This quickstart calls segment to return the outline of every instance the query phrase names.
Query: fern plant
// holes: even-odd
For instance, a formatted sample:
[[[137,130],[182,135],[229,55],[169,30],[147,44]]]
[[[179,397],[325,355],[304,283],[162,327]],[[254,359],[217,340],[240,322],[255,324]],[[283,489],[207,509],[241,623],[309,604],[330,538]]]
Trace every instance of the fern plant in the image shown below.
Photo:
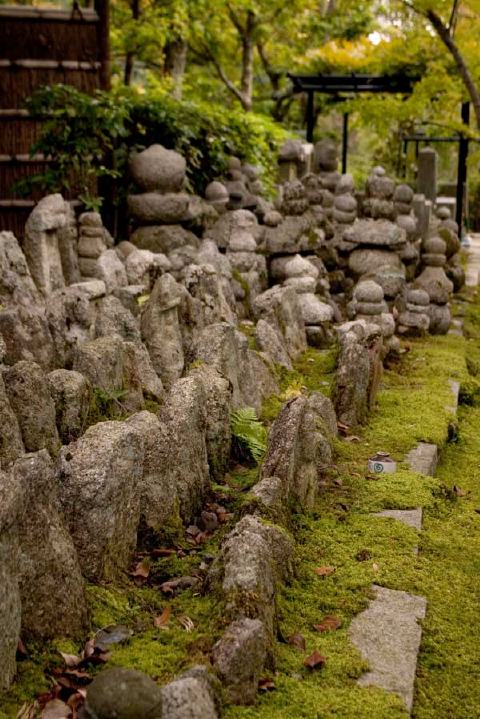
[[[247,450],[256,463],[259,463],[263,458],[265,454],[267,445],[267,432],[265,427],[259,420],[254,408],[246,407],[233,411],[231,415],[231,430],[234,438],[243,450]]]

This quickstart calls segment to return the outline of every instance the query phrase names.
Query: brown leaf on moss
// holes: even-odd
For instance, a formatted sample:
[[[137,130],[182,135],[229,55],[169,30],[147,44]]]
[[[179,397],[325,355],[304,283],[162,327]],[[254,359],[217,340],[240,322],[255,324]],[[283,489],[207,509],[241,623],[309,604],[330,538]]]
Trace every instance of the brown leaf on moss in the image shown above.
[[[334,616],[326,615],[319,624],[314,624],[313,627],[315,630],[322,633],[325,632],[333,631],[339,628],[342,624],[341,620]]]
[[[145,580],[149,577],[150,571],[150,563],[148,559],[143,559],[135,565],[134,570],[130,573],[132,577],[138,579]]]
[[[468,492],[455,485],[453,487],[453,492],[454,492],[456,496],[461,497],[467,496]]]
[[[305,651],[306,647],[306,643],[305,639],[302,634],[296,633],[295,633],[288,638],[288,643],[293,646],[302,651]]]
[[[171,606],[166,606],[161,614],[154,618],[154,626],[158,628],[165,628],[170,618],[171,612]]]
[[[320,654],[316,649],[311,655],[304,660],[304,665],[310,669],[319,669],[323,667],[326,662],[326,658]]]
[[[272,678],[268,677],[264,677],[259,680],[258,685],[258,690],[262,692],[266,692],[275,690],[276,688],[275,684]]]
[[[336,568],[332,566],[320,566],[322,567],[318,567],[313,570],[318,576],[324,577],[328,576],[332,574],[336,571]]]
[[[153,557],[167,557],[172,556],[177,554],[177,550],[175,549],[159,547],[160,548],[154,548],[151,553],[152,558]]]
[[[66,667],[71,668],[73,668],[78,667],[81,662],[83,658],[83,657],[78,656],[61,652],[60,653],[65,663]]]

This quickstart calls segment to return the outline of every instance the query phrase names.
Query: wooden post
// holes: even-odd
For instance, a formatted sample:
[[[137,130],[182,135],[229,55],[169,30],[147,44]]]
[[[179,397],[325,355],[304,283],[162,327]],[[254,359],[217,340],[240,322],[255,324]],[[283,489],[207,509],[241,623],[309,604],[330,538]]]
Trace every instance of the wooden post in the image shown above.
[[[349,139],[349,113],[345,112],[343,114],[342,141],[342,174],[346,174],[347,170],[348,145]]]
[[[314,108],[314,91],[308,91],[307,96],[307,122],[306,141],[312,143],[313,141],[313,137],[315,121]]]
[[[111,85],[110,46],[109,37],[109,17],[110,11],[109,4],[109,0],[95,0],[94,6],[99,17],[98,32],[97,34],[99,46],[99,58],[101,63],[100,74],[100,88],[103,90],[109,90]]]
[[[467,161],[469,145],[469,140],[462,132],[459,142],[458,165],[456,200],[456,219],[459,229],[459,234],[461,238],[463,228],[464,200],[467,176]],[[469,126],[470,112],[470,102],[462,102],[461,117],[463,125]]]

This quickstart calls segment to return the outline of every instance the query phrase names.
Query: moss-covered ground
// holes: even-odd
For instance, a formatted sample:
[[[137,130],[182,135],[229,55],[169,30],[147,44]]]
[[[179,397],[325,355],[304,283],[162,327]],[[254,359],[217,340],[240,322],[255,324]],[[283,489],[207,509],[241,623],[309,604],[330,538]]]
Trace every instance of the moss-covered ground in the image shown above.
[[[349,621],[369,603],[371,582],[425,596],[428,604],[418,668],[414,713],[416,719],[472,719],[480,716],[480,643],[478,633],[480,606],[480,484],[480,408],[476,406],[480,368],[480,306],[477,300],[458,306],[465,315],[466,339],[450,336],[409,342],[401,359],[385,371],[377,404],[367,427],[337,441],[335,463],[328,469],[316,508],[309,516],[295,517],[295,534],[298,544],[297,578],[279,592],[280,630],[276,672],[271,674],[276,689],[260,695],[256,707],[227,707],[225,719],[284,719],[297,718],[387,719],[407,716],[400,699],[379,689],[357,687],[356,680],[367,667],[348,639]],[[195,662],[208,663],[210,649],[224,627],[221,610],[213,597],[190,588],[173,598],[163,594],[156,585],[171,578],[201,573],[249,499],[248,491],[257,478],[257,467],[233,468],[223,484],[213,486],[214,500],[225,505],[232,516],[209,540],[197,547],[180,542],[176,554],[154,559],[147,584],[139,587],[127,576],[121,586],[89,587],[88,596],[91,612],[91,635],[106,625],[124,623],[134,632],[129,642],[113,647],[108,665],[134,666],[164,683]],[[49,688],[53,669],[63,664],[59,651],[78,652],[82,643],[58,642],[39,648],[27,642],[28,658],[20,662],[18,681],[0,700],[0,718],[13,718],[21,705]],[[279,372],[280,393],[266,403],[261,418],[268,424],[275,418],[283,401],[301,393],[317,389],[329,395],[334,370],[335,351],[309,350],[301,356],[292,372]],[[442,447],[442,461],[435,479],[410,472],[402,462],[406,453],[420,440],[435,442]],[[420,534],[394,520],[371,516],[383,508],[418,508],[424,509],[424,531]],[[371,476],[366,470],[367,458],[377,450],[388,450],[400,465],[395,475]],[[452,393],[448,382],[453,379],[461,383],[463,405],[456,420],[451,413]],[[315,648],[327,659],[323,669],[308,670],[302,662]],[[312,627],[329,614],[341,620],[340,628],[321,634]],[[171,613],[164,627],[155,627],[154,621],[168,606]],[[305,638],[305,649],[300,650],[287,641],[295,633]],[[331,566],[334,571],[322,578],[313,570]]]
[[[467,305],[465,324],[467,339],[451,336],[409,342],[402,359],[385,372],[376,408],[367,428],[337,442],[337,458],[312,516],[297,519],[296,537],[299,543],[298,574],[293,584],[283,590],[280,598],[281,640],[278,644],[278,665],[273,680],[277,689],[260,696],[258,705],[250,708],[229,707],[226,719],[289,719],[295,717],[322,719],[329,717],[383,719],[408,716],[401,702],[393,695],[378,689],[357,687],[356,680],[366,668],[363,661],[348,639],[348,626],[352,618],[367,605],[373,583],[426,596],[428,604],[418,668],[413,716],[419,719],[472,719],[480,716],[480,633],[478,629],[480,616],[480,482],[480,408],[476,406],[477,380],[470,375],[480,342],[480,309],[477,297],[475,303]],[[410,472],[401,460],[418,441],[436,442],[442,449],[442,459],[435,479]],[[424,529],[421,533],[394,520],[371,515],[382,508],[424,508]],[[377,450],[387,450],[401,463],[398,473],[375,478],[366,471],[367,457]],[[452,396],[449,380],[461,382],[463,405],[456,420],[451,414]],[[304,659],[316,649],[327,659],[324,668],[312,671],[303,666]],[[320,634],[312,628],[330,614],[342,621],[339,629]],[[306,641],[305,651],[288,643],[288,637],[300,633]],[[321,578],[313,570],[319,567],[333,567],[335,571]]]

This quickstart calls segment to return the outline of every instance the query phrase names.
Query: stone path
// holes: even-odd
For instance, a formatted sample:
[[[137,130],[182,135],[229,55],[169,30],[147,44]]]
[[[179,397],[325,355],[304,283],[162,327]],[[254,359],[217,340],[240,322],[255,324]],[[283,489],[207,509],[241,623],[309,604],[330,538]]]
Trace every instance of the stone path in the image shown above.
[[[375,596],[367,608],[352,621],[349,631],[351,641],[370,665],[370,671],[361,676],[358,681],[359,686],[373,685],[398,694],[402,697],[409,714],[412,709],[417,660],[421,639],[422,630],[418,622],[426,616],[427,603],[425,598],[379,586],[372,585]],[[425,475],[434,476],[438,462],[438,447],[434,444],[421,442],[404,457],[410,469]],[[472,236],[472,243],[468,253],[467,286],[477,286],[480,278],[480,234]],[[394,519],[422,531],[422,508],[410,510],[385,510],[374,515]],[[451,379],[452,403],[446,407],[453,414],[457,414],[459,383]],[[455,327],[453,333],[462,334],[462,327]]]

